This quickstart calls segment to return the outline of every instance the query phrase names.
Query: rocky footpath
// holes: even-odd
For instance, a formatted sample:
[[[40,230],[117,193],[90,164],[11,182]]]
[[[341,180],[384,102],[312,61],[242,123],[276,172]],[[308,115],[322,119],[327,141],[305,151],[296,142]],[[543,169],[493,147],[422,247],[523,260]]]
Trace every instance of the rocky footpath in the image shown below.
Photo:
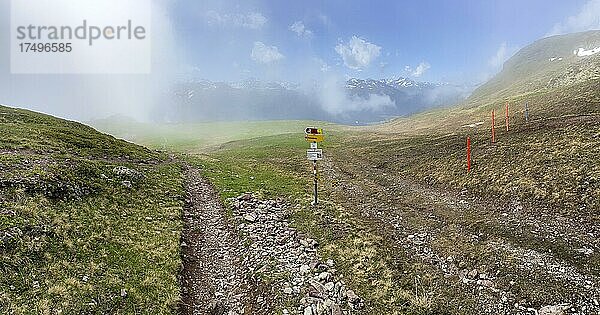
[[[187,194],[183,212],[184,226],[182,237],[182,253],[183,269],[180,276],[180,280],[182,287],[182,300],[179,306],[180,313],[185,315],[206,314],[257,314],[253,286],[248,280],[246,271],[241,267],[240,254],[240,249],[237,245],[239,239],[227,219],[226,212],[215,193],[211,185],[203,178],[197,169],[186,168],[187,183],[186,188]],[[268,311],[269,306],[263,298],[260,308]]]
[[[243,268],[248,271],[250,277],[268,279],[275,302],[275,308],[285,314],[319,315],[326,314],[339,315],[352,313],[363,306],[363,301],[355,292],[347,287],[342,275],[337,271],[334,260],[321,261],[317,253],[319,243],[315,240],[307,237],[293,228],[287,218],[289,213],[286,204],[281,200],[260,200],[249,193],[227,200],[233,212],[233,220],[236,224],[235,228],[240,236],[239,247],[243,249],[241,255]]]

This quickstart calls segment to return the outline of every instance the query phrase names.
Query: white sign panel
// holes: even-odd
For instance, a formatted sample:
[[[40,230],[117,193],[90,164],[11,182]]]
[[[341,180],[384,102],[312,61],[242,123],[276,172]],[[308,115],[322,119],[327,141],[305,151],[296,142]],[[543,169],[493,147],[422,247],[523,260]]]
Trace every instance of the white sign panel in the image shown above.
[[[320,149],[309,149],[308,151],[307,149],[307,154],[308,160],[315,161],[322,160],[323,158],[323,151]]]

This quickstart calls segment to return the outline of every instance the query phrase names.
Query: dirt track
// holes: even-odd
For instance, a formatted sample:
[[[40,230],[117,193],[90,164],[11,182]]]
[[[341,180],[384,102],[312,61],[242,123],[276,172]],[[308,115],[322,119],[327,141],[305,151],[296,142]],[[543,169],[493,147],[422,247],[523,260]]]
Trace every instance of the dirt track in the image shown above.
[[[231,310],[236,314],[243,314],[247,312],[252,312],[254,287],[248,282],[246,270],[242,267],[240,251],[238,247],[239,241],[226,219],[225,212],[211,185],[202,177],[198,169],[188,167],[186,171],[186,191],[187,195],[184,210],[184,229],[182,239],[183,270],[181,274],[182,292],[181,314],[225,314]]]
[[[425,265],[419,272],[409,272],[389,266],[399,278],[425,277],[434,279],[424,289],[430,293],[433,304],[448,305],[446,311],[451,313],[526,314],[542,313],[551,306],[570,314],[600,314],[600,270],[595,262],[600,252],[600,227],[595,222],[558,216],[541,205],[528,204],[515,200],[488,200],[472,196],[466,191],[446,191],[399,177],[384,166],[367,164],[364,156],[355,155],[349,150],[329,150],[329,160],[324,168],[327,187],[332,196],[356,217],[370,223],[381,237],[393,242],[397,257],[406,257],[401,265]]]

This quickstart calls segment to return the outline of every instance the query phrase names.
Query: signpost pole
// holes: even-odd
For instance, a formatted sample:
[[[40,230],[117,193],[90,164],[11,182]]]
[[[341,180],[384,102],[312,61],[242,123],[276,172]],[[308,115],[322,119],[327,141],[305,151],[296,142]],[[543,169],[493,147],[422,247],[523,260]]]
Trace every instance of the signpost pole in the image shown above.
[[[495,143],[495,112],[493,109],[491,114],[492,120],[492,126],[491,130],[492,136],[492,143]]]
[[[309,127],[305,129],[305,140],[310,143],[310,148],[307,152],[308,161],[309,160],[313,162],[314,189],[314,199],[311,205],[316,206],[318,203],[318,184],[317,165],[317,161],[323,159],[323,151],[320,149],[318,149],[318,143],[324,141],[324,137],[323,130],[316,128]]]
[[[508,133],[509,129],[509,105],[507,101],[505,108],[505,116],[506,130]]]
[[[470,173],[471,169],[471,141],[470,137],[467,137],[467,173]]]
[[[315,159],[313,162],[314,184],[314,200],[313,205],[317,205],[318,203],[318,186],[317,167],[317,162]]]

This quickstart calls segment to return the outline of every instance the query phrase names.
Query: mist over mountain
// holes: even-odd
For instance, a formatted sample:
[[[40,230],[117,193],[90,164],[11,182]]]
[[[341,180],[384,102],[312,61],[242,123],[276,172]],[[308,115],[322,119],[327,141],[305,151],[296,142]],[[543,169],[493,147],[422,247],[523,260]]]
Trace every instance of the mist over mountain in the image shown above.
[[[443,83],[419,82],[405,78],[380,79],[380,80],[352,78],[346,81],[331,79],[305,85],[283,82],[265,82],[254,79],[237,82],[214,82],[206,80],[191,80],[177,84],[168,100],[155,111],[155,120],[170,122],[189,122],[219,120],[225,121],[233,120],[313,119],[330,121],[349,124],[363,124],[382,121],[395,117],[409,115],[436,107],[452,105],[465,99],[474,88]]]

